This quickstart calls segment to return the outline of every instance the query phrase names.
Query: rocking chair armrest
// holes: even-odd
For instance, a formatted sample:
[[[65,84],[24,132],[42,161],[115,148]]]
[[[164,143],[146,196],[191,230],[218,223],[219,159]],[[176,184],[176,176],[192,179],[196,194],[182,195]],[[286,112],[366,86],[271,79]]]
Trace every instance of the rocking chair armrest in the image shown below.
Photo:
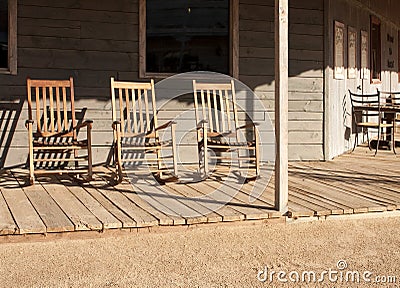
[[[248,128],[253,127],[255,128],[259,126],[259,123],[255,123],[251,122],[253,123],[248,123],[244,125],[237,128],[235,129],[238,130]]]
[[[203,129],[203,128],[207,123],[208,125],[208,121],[206,120],[201,120],[197,125],[197,130],[202,129]]]
[[[112,127],[114,130],[117,130],[117,126],[120,125],[121,125],[121,121],[117,120],[115,120],[114,122],[113,120]]]
[[[87,119],[89,120],[86,120],[83,122],[79,124],[72,128],[75,130],[79,130],[79,129],[84,127],[88,127],[92,128],[93,120]]]
[[[29,128],[29,124],[33,124],[34,122],[34,120],[26,120],[25,123],[25,127],[28,129]]]
[[[174,121],[168,121],[168,122],[162,125],[155,128],[155,131],[162,130],[167,128],[171,126],[171,125],[175,125],[177,123]]]

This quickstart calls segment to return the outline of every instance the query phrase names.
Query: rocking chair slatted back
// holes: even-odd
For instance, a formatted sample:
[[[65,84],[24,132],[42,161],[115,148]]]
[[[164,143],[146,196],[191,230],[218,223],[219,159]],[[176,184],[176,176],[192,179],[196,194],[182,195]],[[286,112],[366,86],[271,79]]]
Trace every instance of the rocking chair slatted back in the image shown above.
[[[29,169],[30,183],[34,185],[35,179],[35,175],[49,173],[76,173],[80,174],[84,171],[87,171],[90,180],[92,175],[91,129],[93,121],[89,120],[78,123],[76,118],[74,96],[74,87],[73,78],[71,77],[67,80],[37,80],[27,79],[28,119],[25,124],[28,131],[29,153]],[[77,136],[79,131],[86,127],[86,139],[81,138],[78,142]],[[75,169],[64,169],[67,164],[75,161]],[[87,161],[87,168],[81,169],[78,168],[80,162]],[[34,163],[44,163],[44,165],[38,165],[35,167]],[[46,171],[48,167],[52,167],[51,171]],[[86,150],[87,154],[79,153]],[[35,131],[33,126],[37,126]]]
[[[238,127],[236,100],[234,81],[232,80],[228,83],[199,83],[193,80],[194,98],[196,123],[199,123],[203,120],[208,121],[208,126],[210,131],[220,133],[233,132],[234,128]],[[234,123],[236,127],[232,127]],[[232,122],[233,117],[233,124]]]
[[[72,77],[68,80],[37,80],[27,79],[28,111],[29,120],[36,120],[36,124],[37,130],[36,134],[41,137],[50,137],[54,135],[72,130],[76,123],[74,101],[74,94],[73,79]],[[70,105],[71,113],[70,118],[67,108]],[[65,134],[62,136],[70,136],[72,135]],[[35,114],[36,119],[32,119]]]
[[[156,109],[154,83],[152,79],[150,83],[130,82],[124,82],[116,81],[112,76],[111,81],[112,113],[113,121],[121,121],[121,137],[132,137],[152,132],[157,125]],[[150,112],[151,109],[152,115]]]
[[[245,178],[252,179],[258,177],[260,169],[259,142],[258,132],[255,123],[249,123],[243,126],[239,127],[234,79],[224,83],[199,83],[193,80],[193,89],[195,112],[198,147],[199,155],[203,155],[199,160],[199,170],[204,170],[205,176],[209,174],[208,165],[208,159],[221,160],[238,160],[238,170],[248,170],[252,167],[255,168],[255,175]],[[246,128],[253,130],[254,139],[246,139]],[[216,154],[208,156],[210,150],[214,150]],[[230,153],[232,156],[219,154],[221,153]],[[231,154],[236,153],[236,158]]]

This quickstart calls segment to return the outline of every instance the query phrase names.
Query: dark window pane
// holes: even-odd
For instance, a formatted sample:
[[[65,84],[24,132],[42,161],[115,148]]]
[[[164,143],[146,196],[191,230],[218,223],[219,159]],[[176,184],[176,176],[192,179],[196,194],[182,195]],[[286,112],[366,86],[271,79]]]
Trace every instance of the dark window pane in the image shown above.
[[[8,68],[8,0],[0,0],[0,68]]]
[[[381,37],[380,24],[372,23],[371,24],[371,61],[372,79],[380,79],[381,69]]]
[[[177,73],[190,71],[203,70],[212,71],[229,74],[229,0],[191,0],[187,1],[177,0],[173,1],[157,0],[146,0],[146,14],[147,18],[146,29],[146,71],[160,73]]]

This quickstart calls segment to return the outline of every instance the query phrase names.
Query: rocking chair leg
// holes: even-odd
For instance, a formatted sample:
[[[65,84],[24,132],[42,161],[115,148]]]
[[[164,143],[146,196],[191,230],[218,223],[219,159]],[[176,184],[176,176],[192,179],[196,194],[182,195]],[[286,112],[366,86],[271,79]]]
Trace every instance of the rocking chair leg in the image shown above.
[[[34,185],[35,181],[34,172],[34,168],[33,149],[33,136],[32,127],[32,123],[29,123],[28,125],[29,133],[29,137],[28,135],[29,141],[29,172],[30,184],[33,185]]]
[[[32,152],[34,151],[30,151],[29,156],[29,171],[30,185],[34,185],[35,184],[34,169],[33,158],[33,154]]]
[[[208,170],[208,158],[207,151],[208,147],[207,143],[208,135],[207,135],[208,133],[206,125],[204,123],[203,130],[203,139],[204,161],[204,171],[205,175],[207,175],[209,171]]]
[[[117,154],[116,165],[117,179],[118,183],[122,182],[123,177],[122,172],[121,146],[121,138],[118,129],[117,133],[117,137],[116,146],[117,151],[116,154]],[[120,127],[116,128],[119,129],[120,129]]]
[[[177,159],[177,155],[176,140],[175,135],[176,125],[175,123],[171,125],[172,143],[172,150],[173,162],[173,166],[174,176],[178,176]]]
[[[198,160],[199,170],[201,169],[201,164],[202,160],[200,156],[201,154],[201,146],[199,142],[198,145],[198,154],[197,154],[198,156]]]
[[[74,158],[77,159],[78,157],[78,150],[75,149],[73,154],[74,154]],[[74,163],[75,169],[78,169],[78,165],[79,165],[78,161],[75,161]]]
[[[88,148],[88,175],[89,179],[92,179],[93,175],[92,164],[92,153],[91,148]]]
[[[255,141],[256,145],[255,148],[255,152],[256,170],[256,176],[259,176],[260,174],[260,149],[259,144],[260,140],[259,139],[259,135],[257,130],[255,127]]]

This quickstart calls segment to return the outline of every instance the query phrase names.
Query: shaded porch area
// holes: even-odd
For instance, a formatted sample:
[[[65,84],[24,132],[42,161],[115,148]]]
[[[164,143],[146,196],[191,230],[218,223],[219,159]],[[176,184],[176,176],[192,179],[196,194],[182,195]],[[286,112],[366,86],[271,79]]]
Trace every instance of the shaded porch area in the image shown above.
[[[328,162],[297,162],[289,164],[289,212],[282,216],[279,212],[274,210],[274,178],[262,177],[256,181],[238,184],[225,178],[226,174],[221,170],[205,181],[194,183],[168,183],[164,185],[157,185],[146,177],[132,178],[132,184],[127,181],[117,184],[112,182],[113,170],[103,167],[95,167],[93,180],[89,182],[63,175],[40,177],[36,186],[27,186],[28,176],[27,170],[17,169],[2,171],[0,179],[0,235],[33,234],[80,231],[103,231],[109,229],[137,229],[159,226],[176,226],[224,222],[261,220],[276,218],[291,218],[379,212],[400,209],[400,159],[390,151],[381,151],[374,157],[372,152],[360,146],[351,154],[346,154]],[[221,193],[211,193],[217,190]]]

